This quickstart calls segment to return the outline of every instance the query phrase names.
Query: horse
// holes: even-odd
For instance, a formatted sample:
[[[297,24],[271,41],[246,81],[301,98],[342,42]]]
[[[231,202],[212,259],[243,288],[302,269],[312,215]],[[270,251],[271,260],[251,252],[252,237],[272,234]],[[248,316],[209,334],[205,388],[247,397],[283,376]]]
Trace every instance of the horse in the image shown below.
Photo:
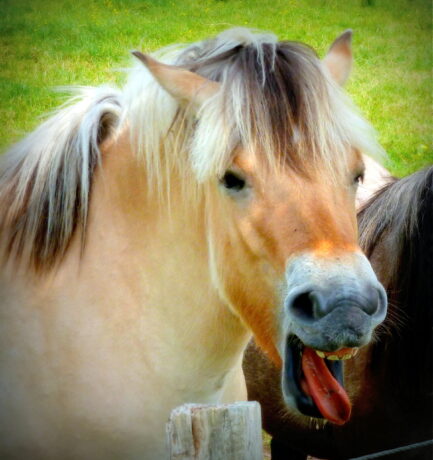
[[[433,400],[433,286],[433,165],[402,179],[393,179],[363,206],[358,216],[361,246],[370,259],[379,279],[388,291],[389,313],[387,319],[376,331],[376,336],[369,345],[360,350],[356,358],[344,362],[345,385],[354,405],[351,420],[341,426],[303,417],[286,407],[279,387],[280,373],[252,343],[245,354],[244,367],[250,399],[260,400],[263,411],[264,428],[273,436],[271,443],[272,459],[305,459],[307,454],[329,459],[368,458],[385,457],[394,459],[430,459],[432,450],[433,416],[432,412]]]
[[[135,62],[123,87],[80,88],[68,103],[4,155],[0,169],[0,298],[0,457],[7,458],[117,459],[122,458],[166,459],[164,426],[172,409],[186,402],[212,404],[247,399],[242,367],[242,355],[252,335],[277,365],[286,365],[290,343],[303,344],[310,353],[352,350],[368,342],[386,314],[386,294],[357,242],[355,193],[363,172],[362,152],[375,156],[382,153],[373,131],[340,88],[352,67],[351,32],[347,31],[334,42],[323,61],[305,44],[277,40],[275,35],[236,28],[192,45],[167,47],[151,56],[134,50]],[[324,417],[345,420],[351,407],[340,383],[331,383],[341,392],[323,409]],[[297,397],[285,383],[286,400],[298,405]]]

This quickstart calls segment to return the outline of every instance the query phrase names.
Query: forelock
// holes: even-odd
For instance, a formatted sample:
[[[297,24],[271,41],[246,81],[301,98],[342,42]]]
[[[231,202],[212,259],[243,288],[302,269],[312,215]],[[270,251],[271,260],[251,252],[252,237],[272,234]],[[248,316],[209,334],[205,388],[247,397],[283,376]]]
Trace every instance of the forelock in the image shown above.
[[[221,84],[221,91],[206,101],[193,121],[182,107],[175,108],[174,100],[162,90],[142,66],[134,68],[126,98],[126,110],[137,151],[147,157],[148,171],[157,177],[161,177],[160,138],[171,153],[166,161],[182,161],[182,167],[191,167],[199,183],[222,174],[232,161],[234,153],[239,146],[261,157],[270,165],[287,165],[298,172],[322,171],[331,177],[347,169],[349,155],[353,148],[377,158],[383,155],[371,126],[365,121],[339,86],[334,82],[314,51],[306,45],[287,41],[278,42],[276,36],[235,27],[213,38],[183,48],[175,47],[160,51],[157,56],[164,61],[190,70]],[[173,137],[165,136],[164,130],[174,133]],[[137,90],[145,96],[137,99]],[[187,152],[188,159],[185,163],[183,152]]]
[[[291,168],[304,173],[315,167],[334,171],[347,168],[347,156],[352,147],[374,155],[381,151],[370,126],[362,118],[343,92],[331,79],[314,51],[306,45],[290,41],[277,42],[276,37],[268,34],[255,34],[247,30],[242,36],[242,30],[235,29],[213,39],[187,48],[176,58],[176,64],[198,73],[207,78],[221,83],[222,91],[202,107],[192,143],[191,153],[193,166],[200,180],[205,180],[209,175],[221,174],[231,161],[234,148],[240,145],[263,157],[271,164],[288,164]]]

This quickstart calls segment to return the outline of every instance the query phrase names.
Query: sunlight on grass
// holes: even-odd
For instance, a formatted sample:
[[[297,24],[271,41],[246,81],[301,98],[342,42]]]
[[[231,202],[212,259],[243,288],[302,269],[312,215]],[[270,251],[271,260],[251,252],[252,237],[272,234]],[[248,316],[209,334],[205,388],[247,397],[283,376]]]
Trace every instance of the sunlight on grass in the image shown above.
[[[38,117],[55,107],[61,99],[49,88],[71,84],[92,85],[108,82],[121,83],[123,75],[116,70],[129,64],[128,49],[153,50],[174,42],[189,42],[207,37],[231,26],[238,25],[274,31],[280,38],[304,41],[314,47],[322,57],[333,39],[347,27],[355,30],[354,45],[356,66],[347,90],[378,131],[381,142],[390,155],[390,167],[395,174],[403,175],[433,161],[432,122],[432,27],[431,2],[424,0],[279,0],[272,1],[244,0],[205,0],[201,1],[137,0],[0,0],[0,57],[0,108],[1,114],[0,147],[4,148],[38,123]]]

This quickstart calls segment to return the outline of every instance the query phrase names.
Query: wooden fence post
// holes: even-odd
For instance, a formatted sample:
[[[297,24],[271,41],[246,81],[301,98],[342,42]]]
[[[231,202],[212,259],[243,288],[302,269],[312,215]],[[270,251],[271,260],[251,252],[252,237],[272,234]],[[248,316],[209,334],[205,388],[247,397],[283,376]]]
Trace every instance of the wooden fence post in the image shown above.
[[[234,404],[211,405],[186,404],[173,410],[166,428],[166,436],[170,460],[263,460],[263,450],[260,405],[256,402],[239,402]]]

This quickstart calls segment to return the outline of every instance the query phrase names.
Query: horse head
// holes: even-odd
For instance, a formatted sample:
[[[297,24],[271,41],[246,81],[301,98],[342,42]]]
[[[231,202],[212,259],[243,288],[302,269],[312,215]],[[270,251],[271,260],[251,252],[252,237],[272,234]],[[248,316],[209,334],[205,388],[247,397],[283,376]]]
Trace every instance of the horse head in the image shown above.
[[[356,349],[370,342],[374,328],[384,320],[386,312],[386,294],[358,245],[355,206],[355,192],[363,174],[362,145],[366,125],[347,103],[339,86],[347,79],[352,61],[349,30],[334,42],[324,60],[320,61],[308,47],[290,42],[251,44],[223,52],[227,64],[224,71],[218,70],[218,57],[201,55],[192,62],[186,56],[179,66],[166,65],[138,52],[133,53],[140,59],[163,88],[184,107],[195,124],[189,147],[190,160],[205,196],[210,267],[215,285],[225,303],[253,333],[257,342],[283,370],[282,385],[285,401],[307,415],[324,417],[338,424],[345,423],[350,415],[350,403],[342,385],[342,360],[354,356]],[[202,161],[202,150],[211,150],[206,162]],[[211,128],[220,138],[208,139]]]

